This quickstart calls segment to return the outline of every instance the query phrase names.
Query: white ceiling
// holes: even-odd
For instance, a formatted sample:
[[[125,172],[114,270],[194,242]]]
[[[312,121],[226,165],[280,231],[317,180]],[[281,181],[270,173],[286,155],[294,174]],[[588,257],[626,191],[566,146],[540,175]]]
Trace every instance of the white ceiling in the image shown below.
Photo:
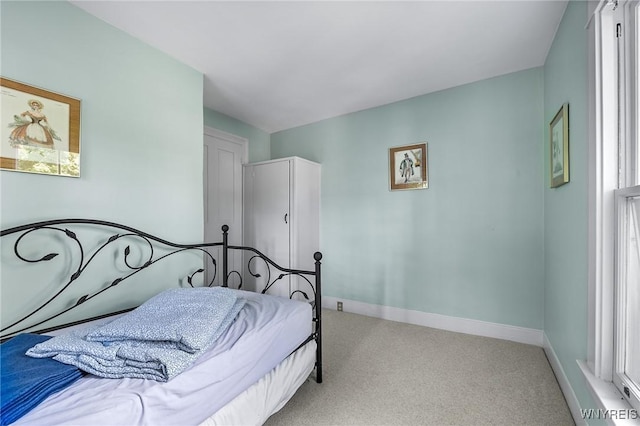
[[[241,1],[77,1],[73,4],[204,73],[204,105],[270,133],[468,83],[508,73],[543,65],[567,2],[554,0],[451,1]]]

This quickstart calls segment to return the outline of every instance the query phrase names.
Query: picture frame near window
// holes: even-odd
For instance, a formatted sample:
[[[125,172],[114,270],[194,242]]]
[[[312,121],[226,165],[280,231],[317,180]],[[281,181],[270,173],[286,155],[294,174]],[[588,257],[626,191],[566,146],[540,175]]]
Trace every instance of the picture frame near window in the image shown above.
[[[390,190],[398,190],[423,189],[428,188],[428,167],[427,142],[415,144],[389,148],[389,172]]]
[[[555,115],[549,126],[550,136],[549,166],[550,176],[550,187],[555,188],[560,186],[569,182],[569,104],[565,103]]]
[[[5,170],[62,176],[80,177],[80,100],[61,94],[2,77],[0,77],[0,120],[1,124],[0,135],[0,168]]]

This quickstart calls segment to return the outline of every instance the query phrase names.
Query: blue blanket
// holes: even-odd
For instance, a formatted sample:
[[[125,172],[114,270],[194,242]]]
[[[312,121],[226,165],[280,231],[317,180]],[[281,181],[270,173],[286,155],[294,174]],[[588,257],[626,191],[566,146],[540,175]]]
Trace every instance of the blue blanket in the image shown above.
[[[83,373],[74,366],[66,365],[51,359],[34,359],[25,355],[26,351],[34,345],[49,339],[51,337],[33,334],[21,334],[0,345],[0,379],[1,385],[0,400],[1,406],[0,411],[1,425],[7,425],[13,423],[32,409],[50,395],[68,386],[81,377]]]
[[[108,378],[140,378],[161,381],[168,381],[193,364],[206,348],[216,341],[233,322],[246,301],[237,297],[237,291],[220,287],[206,288],[173,289],[165,291],[146,302],[135,310],[105,325],[96,326],[53,338],[30,349],[26,354],[33,357],[52,357],[58,361],[76,366],[95,375]]]

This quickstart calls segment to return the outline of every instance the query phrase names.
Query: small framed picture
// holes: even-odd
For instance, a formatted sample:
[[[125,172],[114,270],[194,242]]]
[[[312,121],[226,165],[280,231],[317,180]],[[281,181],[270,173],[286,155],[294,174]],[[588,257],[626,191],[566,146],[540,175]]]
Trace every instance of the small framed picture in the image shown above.
[[[80,100],[8,79],[0,77],[1,122],[0,139],[0,168],[7,170],[63,176],[80,177]]]
[[[569,106],[566,102],[556,114],[550,124],[550,162],[549,166],[550,174],[550,187],[555,188],[569,182]]]
[[[428,188],[428,173],[427,150],[427,142],[418,144],[389,148],[389,168],[390,190],[421,189]]]

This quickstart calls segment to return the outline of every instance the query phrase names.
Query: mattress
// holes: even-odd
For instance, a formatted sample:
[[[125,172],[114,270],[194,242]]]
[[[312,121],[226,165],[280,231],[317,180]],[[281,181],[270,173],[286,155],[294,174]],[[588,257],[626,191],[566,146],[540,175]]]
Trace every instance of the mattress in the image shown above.
[[[151,380],[131,379],[107,379],[87,375],[59,393],[51,396],[35,409],[14,424],[134,425],[178,425],[199,424],[207,421],[216,423],[214,414],[258,382],[273,380],[265,376],[284,360],[312,333],[311,307],[308,303],[290,300],[285,298],[240,291],[241,295],[247,301],[233,325],[189,368],[168,382],[164,383]],[[306,360],[301,370],[291,376],[301,384],[314,365]],[[285,403],[297,387],[291,391],[282,391]],[[309,356],[309,347],[297,357]],[[278,410],[283,402],[271,402]],[[224,410],[219,418],[226,419]],[[287,374],[281,374],[287,383]],[[296,357],[288,357],[293,362]]]
[[[310,375],[315,366],[316,344],[313,340],[295,352],[258,381],[231,401],[202,423],[201,426],[255,425],[262,425],[273,414],[280,410],[306,380],[311,380]]]

